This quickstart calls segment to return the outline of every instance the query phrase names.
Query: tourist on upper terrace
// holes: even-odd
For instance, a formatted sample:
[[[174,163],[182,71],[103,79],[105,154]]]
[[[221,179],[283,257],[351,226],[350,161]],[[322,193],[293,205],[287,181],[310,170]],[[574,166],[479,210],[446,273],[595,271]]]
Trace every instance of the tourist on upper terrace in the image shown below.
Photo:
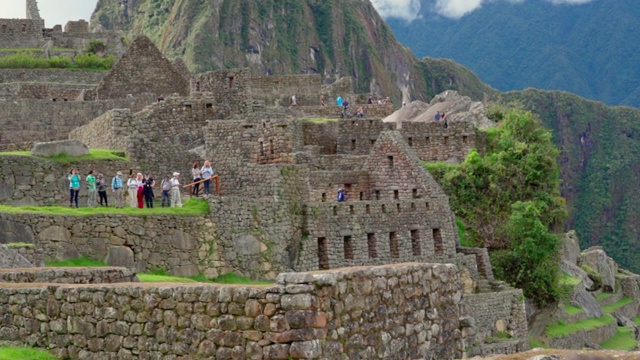
[[[320,95],[320,105],[322,106],[326,106],[325,99],[324,95]]]
[[[386,97],[384,101],[384,104],[389,104],[390,102],[390,98],[388,97]]]
[[[80,186],[81,177],[78,174],[76,169],[72,168],[68,176],[70,193],[70,207],[73,208],[75,203],[75,208],[78,208],[78,201]]]
[[[339,188],[337,195],[337,201],[340,202],[345,202],[346,198],[346,194],[344,189],[343,188]]]
[[[108,207],[108,203],[106,187],[106,184],[103,173],[99,173],[97,177],[96,183],[97,191],[99,196],[99,200],[100,206],[104,206]]]
[[[90,170],[86,179],[87,183],[88,196],[87,205],[89,207],[96,207],[97,205],[97,196],[96,181],[96,177],[92,174],[94,174],[94,170]]]
[[[356,114],[358,118],[364,118],[364,110],[363,106],[359,106],[357,110]]]
[[[437,123],[438,122],[440,121],[442,116],[439,110],[435,112],[434,119]]]
[[[122,178],[122,172],[118,171],[116,175],[112,180],[111,188],[114,193],[115,203],[115,208],[119,208],[119,209],[123,208],[124,204],[124,182]]]
[[[171,207],[182,207],[181,195],[180,190],[180,184],[179,179],[180,173],[174,171],[172,180],[171,181],[172,190],[171,191]]]
[[[208,161],[205,161],[203,166],[201,170],[202,179],[205,179],[204,186],[204,194],[206,195],[210,195],[210,189],[211,179],[215,173],[211,165],[210,161],[206,160]]]
[[[341,116],[343,118],[347,118],[348,116],[349,102],[346,98],[343,102],[343,106]]]
[[[192,196],[194,196],[198,197],[199,194],[200,184],[196,182],[198,182],[202,180],[201,175],[202,171],[200,167],[198,161],[193,164],[192,170],[191,170],[193,178],[193,182],[198,184],[193,185],[191,193]]]
[[[336,99],[336,106],[341,107],[343,106],[343,100],[341,96],[338,96]]]
[[[165,98],[164,94],[162,94],[158,96],[157,101],[157,102],[161,102],[165,100]]]
[[[171,205],[170,196],[172,185],[171,179],[169,175],[168,175],[161,181],[162,194],[161,207],[165,207],[165,199],[168,208]]]
[[[291,106],[297,106],[297,99],[295,95],[294,94],[291,98]]]
[[[370,105],[374,103],[373,101],[373,97],[371,95],[368,97],[367,104],[371,104]]]
[[[151,175],[148,171],[145,175],[143,183],[144,183],[143,187],[143,191],[145,202],[147,208],[153,208],[153,203],[154,195],[153,188],[155,185],[155,181]]]
[[[137,182],[136,175],[135,173],[131,173],[130,177],[127,182],[127,184],[129,200],[130,207],[135,208],[137,205]]]
[[[136,191],[137,207],[140,209],[144,208],[144,177],[142,173],[137,173],[135,181],[137,187]]]

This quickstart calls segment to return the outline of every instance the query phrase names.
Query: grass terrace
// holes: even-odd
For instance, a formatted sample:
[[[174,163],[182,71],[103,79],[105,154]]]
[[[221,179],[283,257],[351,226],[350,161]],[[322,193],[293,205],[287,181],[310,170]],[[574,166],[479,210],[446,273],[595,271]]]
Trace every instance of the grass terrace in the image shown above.
[[[45,350],[41,350],[23,347],[18,347],[2,346],[0,349],[0,360],[56,360],[57,358]]]
[[[544,342],[540,340],[533,337],[529,337],[529,342],[531,349],[538,348],[544,348],[544,349],[548,348]]]
[[[633,322],[637,325],[640,326],[640,315],[638,316],[634,319],[633,318]]]
[[[564,307],[565,312],[570,315],[574,315],[579,313],[583,310],[582,309],[581,307],[577,307],[572,305],[566,304]]]
[[[33,51],[26,52],[22,51],[6,56],[0,57],[0,69],[72,69],[95,70],[109,70],[114,64],[116,60],[115,56],[111,55],[105,57],[101,57],[94,54],[81,54],[73,57],[65,56],[57,56],[46,58],[35,55]]]
[[[303,118],[300,120],[307,121],[318,124],[323,124],[331,122],[335,122],[339,121],[339,118]]]
[[[562,285],[573,286],[577,285],[581,283],[581,280],[570,275],[564,272],[562,272],[559,279],[559,284]]]
[[[633,302],[633,299],[625,296],[626,297],[621,298],[618,302],[611,304],[603,306],[602,307],[603,312],[608,313],[608,314],[613,313],[618,309],[624,306]]]
[[[46,159],[65,165],[70,165],[74,163],[86,161],[116,160],[124,161],[128,161],[128,159],[123,151],[99,149],[91,149],[89,155],[75,156],[70,156],[66,154],[61,154],[50,157],[42,157],[34,156],[39,158]],[[0,152],[0,156],[33,156],[29,151],[12,151],[10,152]]]
[[[614,323],[616,321],[611,315],[605,315],[599,318],[595,318],[587,319],[573,323],[567,324],[563,322],[559,322],[555,324],[550,325],[546,327],[545,332],[548,337],[560,337],[582,330],[592,330],[602,326],[608,325]]]
[[[607,293],[603,292],[598,294],[594,298],[598,301],[604,300],[614,295],[612,294],[614,293]]]
[[[617,333],[612,337],[601,343],[600,345],[602,349],[611,350],[617,350],[630,351],[635,349],[637,345],[632,329],[627,327],[618,327]]]
[[[122,209],[118,209],[111,207],[97,207],[93,208],[87,207],[75,208],[71,208],[64,206],[31,206],[17,207],[5,205],[0,205],[0,212],[19,214],[23,213],[68,216],[84,216],[107,215],[147,216],[171,215],[178,216],[199,216],[209,214],[210,211],[208,203],[201,199],[191,198],[185,202],[182,208],[166,208],[159,207],[138,209],[126,207]]]

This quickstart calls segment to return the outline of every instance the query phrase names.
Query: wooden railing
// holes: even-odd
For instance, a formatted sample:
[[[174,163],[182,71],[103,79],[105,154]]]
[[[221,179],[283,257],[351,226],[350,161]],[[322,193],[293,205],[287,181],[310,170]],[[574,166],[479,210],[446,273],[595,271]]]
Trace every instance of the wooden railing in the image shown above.
[[[215,191],[216,195],[220,195],[220,186],[219,177],[218,175],[214,175],[209,179],[203,179],[196,182],[185,185],[182,187],[185,188],[190,187],[195,185],[203,183],[208,180],[215,181]]]

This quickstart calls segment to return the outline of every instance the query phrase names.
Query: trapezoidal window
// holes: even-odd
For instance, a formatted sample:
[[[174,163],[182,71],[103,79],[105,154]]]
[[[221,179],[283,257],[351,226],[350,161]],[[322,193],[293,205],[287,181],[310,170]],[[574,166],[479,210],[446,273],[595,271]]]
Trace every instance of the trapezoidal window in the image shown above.
[[[392,258],[399,258],[400,253],[399,250],[399,245],[398,241],[397,234],[396,232],[393,232],[389,233],[389,240],[390,254]]]
[[[228,87],[230,90],[233,86],[234,82],[234,77],[229,77],[228,80]]]
[[[414,256],[420,256],[421,254],[421,248],[419,230],[412,230],[410,231],[411,235],[412,247],[412,251]]]
[[[367,241],[369,258],[377,258],[377,242],[375,233],[368,233],[367,236]]]
[[[409,146],[412,147],[413,145],[413,141],[412,137],[409,137],[407,140]]]
[[[395,168],[394,167],[394,160],[393,156],[387,156],[388,166],[391,169]]]
[[[430,145],[431,141],[430,137],[426,137],[425,139],[426,145]]]
[[[468,144],[468,136],[463,136],[462,138],[462,142],[466,144],[467,142]]]
[[[351,151],[355,151],[356,149],[356,141],[357,140],[353,139],[351,141]]]
[[[442,254],[443,252],[443,241],[441,231],[441,229],[437,228],[433,229],[432,228],[434,244],[434,249],[436,254]]]
[[[449,139],[449,137],[445,136],[443,140],[443,144],[446,145],[448,145]]]
[[[347,259],[354,259],[353,255],[352,238],[351,236],[344,236],[343,240],[344,254],[344,258]]]
[[[322,270],[328,270],[329,268],[328,249],[328,243],[326,237],[320,237],[322,238],[318,238],[318,253],[319,269]]]
[[[272,139],[269,140],[270,155],[274,155],[274,144]]]
[[[393,196],[395,200],[398,200],[399,198],[399,190],[394,190],[393,192]]]

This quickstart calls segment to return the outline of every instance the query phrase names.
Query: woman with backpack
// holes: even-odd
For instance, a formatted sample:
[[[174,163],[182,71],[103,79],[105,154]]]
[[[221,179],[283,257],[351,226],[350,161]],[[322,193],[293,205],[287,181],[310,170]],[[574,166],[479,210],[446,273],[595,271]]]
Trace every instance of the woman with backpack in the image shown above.
[[[80,186],[81,177],[78,174],[76,169],[72,168],[68,175],[69,186],[70,192],[70,207],[73,208],[75,203],[75,208],[78,208],[78,201]]]

